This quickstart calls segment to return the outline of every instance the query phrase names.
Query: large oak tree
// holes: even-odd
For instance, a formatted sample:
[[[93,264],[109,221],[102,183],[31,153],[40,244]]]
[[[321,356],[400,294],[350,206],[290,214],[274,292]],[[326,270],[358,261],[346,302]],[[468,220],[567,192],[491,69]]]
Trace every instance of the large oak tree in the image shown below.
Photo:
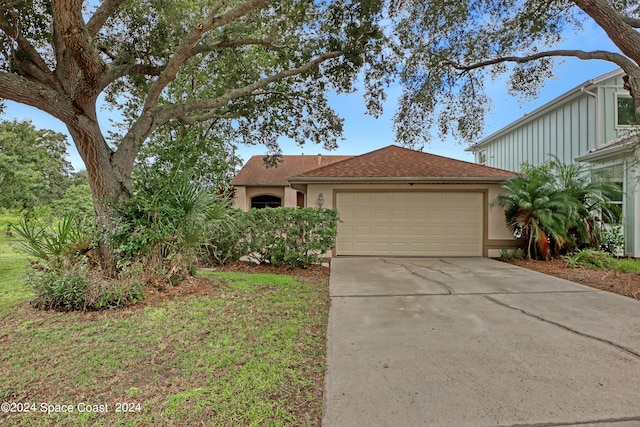
[[[428,143],[431,128],[438,128],[441,136],[452,134],[463,142],[474,142],[483,131],[485,114],[491,103],[483,88],[489,78],[497,79],[507,74],[510,93],[534,96],[545,81],[553,75],[554,60],[560,58],[607,61],[620,67],[625,73],[626,87],[635,101],[637,117],[640,123],[640,7],[637,0],[474,0],[459,1],[437,0],[427,2],[412,0],[390,0],[395,50],[401,64],[401,79],[405,87],[396,117],[395,125],[399,139],[408,144]],[[577,35],[574,40],[585,40],[579,34],[595,23],[607,34],[600,40],[589,40],[595,44],[609,37],[617,49],[586,50],[579,45],[558,49],[563,37]]]
[[[64,122],[86,166],[98,219],[108,223],[109,203],[132,195],[131,176],[134,162],[143,144],[160,128],[172,122],[187,125],[213,119],[224,122],[248,143],[262,142],[277,154],[277,137],[287,136],[299,142],[312,141],[333,147],[342,130],[342,121],[327,104],[327,90],[350,91],[363,68],[372,74],[381,71],[369,65],[379,51],[382,35],[377,26],[381,4],[374,0],[330,2],[307,0],[111,0],[93,1],[71,0],[5,0],[0,3],[0,98],[28,105],[46,112]],[[102,113],[123,119],[117,124],[120,131],[108,134],[100,127],[99,117]],[[380,88],[374,84],[370,89],[372,111],[379,106]],[[106,112],[97,110],[103,101],[109,107]]]

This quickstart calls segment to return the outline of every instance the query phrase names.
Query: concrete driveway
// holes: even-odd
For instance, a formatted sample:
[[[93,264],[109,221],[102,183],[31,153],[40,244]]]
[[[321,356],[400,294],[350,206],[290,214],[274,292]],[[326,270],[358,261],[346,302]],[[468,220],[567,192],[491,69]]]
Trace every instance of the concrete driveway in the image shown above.
[[[334,258],[331,265],[331,301],[323,425],[327,426],[590,426],[640,426],[640,302],[489,259],[479,258]]]

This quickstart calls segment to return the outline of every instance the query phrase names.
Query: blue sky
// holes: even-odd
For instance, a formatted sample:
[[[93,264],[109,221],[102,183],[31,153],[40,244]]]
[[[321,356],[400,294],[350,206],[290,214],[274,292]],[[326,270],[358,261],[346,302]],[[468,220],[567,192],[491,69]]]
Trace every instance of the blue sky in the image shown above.
[[[331,105],[345,120],[343,140],[339,142],[339,149],[329,152],[316,145],[310,143],[300,147],[291,141],[281,139],[280,143],[284,154],[293,155],[303,154],[308,155],[324,154],[355,155],[362,154],[395,143],[395,139],[392,128],[392,123],[396,107],[396,101],[401,89],[393,86],[388,92],[388,98],[383,115],[376,119],[365,114],[365,105],[361,94],[341,95],[332,95],[330,99]],[[555,80],[548,81],[534,100],[526,101],[509,96],[504,81],[499,81],[486,86],[487,94],[493,101],[493,110],[487,114],[484,136],[489,135],[576,86],[588,80],[599,76],[616,68],[613,64],[601,61],[583,61],[575,59],[565,59],[555,67]],[[30,119],[37,128],[50,129],[67,134],[65,126],[56,119],[35,109],[14,103],[8,101],[3,119]],[[597,27],[587,23],[580,34],[570,36],[559,48],[590,50],[600,49],[616,50],[605,34]],[[472,154],[464,151],[465,147],[454,140],[442,141],[434,138],[431,144],[425,147],[424,151],[462,160],[473,161]],[[265,146],[240,146],[238,155],[246,162],[252,155],[261,155],[266,153]],[[85,168],[70,138],[69,159],[77,171]],[[101,124],[108,125],[108,112],[104,111],[101,118]]]

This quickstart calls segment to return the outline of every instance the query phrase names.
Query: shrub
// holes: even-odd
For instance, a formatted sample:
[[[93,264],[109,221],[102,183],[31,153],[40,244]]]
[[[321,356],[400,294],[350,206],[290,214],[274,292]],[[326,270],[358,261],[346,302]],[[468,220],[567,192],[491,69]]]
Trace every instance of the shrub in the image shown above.
[[[504,207],[507,225],[516,238],[523,238],[527,245],[527,256],[548,260],[555,255],[577,248],[592,247],[598,249],[600,245],[598,239],[597,217],[602,216],[610,220],[616,217],[617,207],[610,201],[619,193],[619,188],[604,177],[590,171],[585,165],[563,164],[554,159],[538,167],[527,164],[522,166],[523,173],[506,181],[503,186],[507,193],[499,195],[494,203]]]
[[[605,252],[613,256],[617,256],[624,246],[624,238],[621,225],[616,225],[609,228],[603,229],[600,234],[600,249]]]
[[[38,264],[34,265],[27,276],[35,295],[31,302],[35,308],[47,310],[51,309],[61,311],[79,311],[108,309],[136,303],[143,298],[144,283],[140,274],[125,273],[114,279],[107,278],[96,268],[90,268],[85,264],[81,262],[72,266],[67,265],[59,269],[47,269]]]
[[[524,250],[520,248],[515,248],[517,249],[500,249],[500,258],[506,260],[518,259],[525,258],[526,254]]]
[[[231,261],[237,261],[243,256],[241,242],[241,227],[238,225],[247,220],[247,216],[243,211],[237,210],[231,210],[230,217],[231,220],[213,230],[211,239],[202,246],[203,258],[215,265],[223,265]]]
[[[34,307],[41,309],[51,309],[63,311],[87,310],[111,308],[136,302],[142,298],[143,290],[142,272],[124,268],[116,279],[109,278],[103,273],[95,259],[91,258],[95,234],[93,226],[87,226],[79,215],[73,213],[64,215],[61,219],[52,219],[48,225],[44,221],[26,216],[20,219],[17,225],[12,226],[20,238],[19,244],[22,250],[34,258],[27,276],[35,295],[31,302]]]
[[[245,256],[259,263],[269,263],[275,265],[286,265],[290,267],[306,267],[321,262],[322,255],[334,246],[337,233],[338,215],[336,210],[307,208],[282,208],[254,209],[247,212],[237,211],[233,214],[235,226],[221,229],[213,234],[206,248],[210,261],[219,264]]]
[[[615,264],[614,259],[607,253],[591,249],[584,249],[571,256],[564,257],[565,260],[568,266],[573,267],[582,267],[602,269],[603,268],[609,269],[614,268]]]
[[[42,309],[51,309],[67,311],[80,310],[86,309],[89,284],[84,274],[76,269],[64,272],[56,271],[43,272],[32,275],[31,279],[36,296],[31,302],[34,307]]]
[[[202,244],[206,242],[207,237],[214,228],[228,221],[229,203],[228,199],[216,196],[213,191],[184,178],[176,181],[170,188],[160,189],[142,189],[126,202],[117,206],[117,216],[121,220],[110,229],[106,230],[107,236],[117,254],[123,259],[129,261],[137,260],[143,257],[154,257],[164,262],[179,255],[189,262],[192,254]]]
[[[121,277],[117,280],[106,280],[102,281],[96,292],[91,296],[91,307],[99,310],[104,309],[112,309],[117,308],[131,304],[135,304],[144,298],[144,283],[135,277],[126,276]]]

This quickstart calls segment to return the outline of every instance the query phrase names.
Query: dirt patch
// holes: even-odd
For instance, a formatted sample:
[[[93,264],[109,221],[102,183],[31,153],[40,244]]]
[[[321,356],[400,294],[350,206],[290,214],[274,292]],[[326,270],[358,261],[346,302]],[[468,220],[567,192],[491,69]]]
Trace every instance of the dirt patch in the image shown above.
[[[208,278],[196,277],[188,277],[175,286],[168,285],[160,286],[149,285],[145,290],[145,297],[138,305],[154,305],[172,299],[193,295],[198,296],[209,295],[221,285]]]
[[[144,292],[145,298],[134,306],[135,308],[158,304],[170,300],[183,298],[189,296],[201,296],[210,295],[218,290],[221,285],[210,278],[193,276],[185,279],[175,286],[167,285],[160,286],[148,285]],[[292,276],[311,283],[322,283],[329,278],[330,268],[319,265],[313,265],[307,268],[291,268],[284,266],[274,266],[266,264],[258,264],[247,262],[238,261],[214,268],[202,268],[203,271],[232,272],[236,272],[260,274],[279,274]]]
[[[512,259],[505,262],[578,283],[595,288],[640,300],[640,274],[630,273],[622,273],[611,270],[605,270],[577,267],[569,267],[564,260],[559,259],[555,259],[548,261],[544,261],[520,259]]]
[[[330,268],[319,265],[313,265],[306,268],[292,268],[285,266],[275,266],[267,264],[258,264],[247,262],[238,261],[226,264],[226,265],[210,269],[210,271],[235,272],[252,273],[277,274],[288,275],[314,281],[326,280],[329,278]]]

